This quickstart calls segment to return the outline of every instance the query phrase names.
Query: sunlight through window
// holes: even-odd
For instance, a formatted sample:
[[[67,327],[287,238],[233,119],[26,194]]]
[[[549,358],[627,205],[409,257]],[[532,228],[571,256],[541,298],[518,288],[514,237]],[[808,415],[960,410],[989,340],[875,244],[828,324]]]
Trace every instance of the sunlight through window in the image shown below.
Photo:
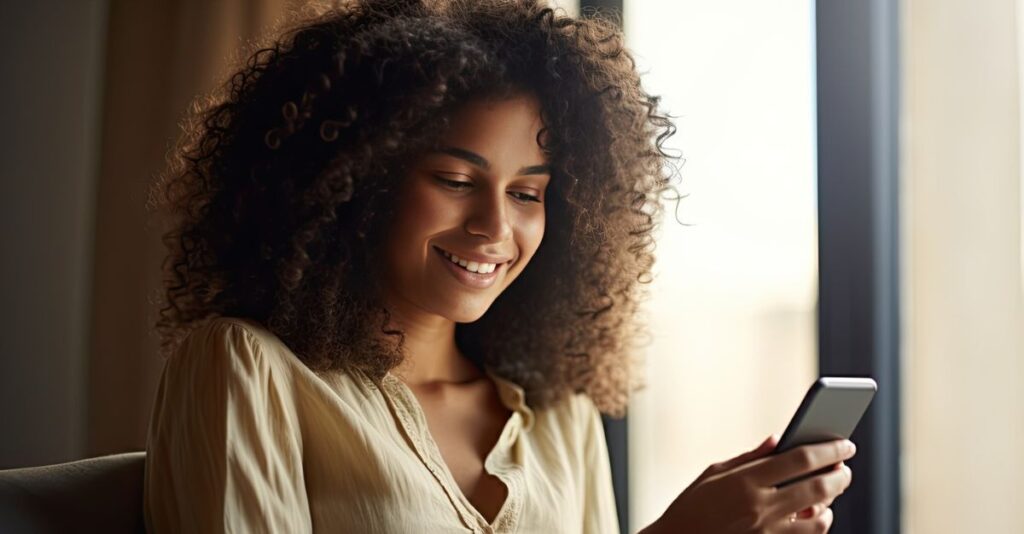
[[[816,373],[817,225],[815,137],[814,15],[812,2],[626,0],[623,18],[629,47],[637,54],[647,90],[663,97],[664,108],[675,116],[679,131],[669,145],[683,155],[680,191],[690,196],[680,202],[676,223],[674,203],[668,203],[657,247],[657,261],[647,312],[654,340],[647,354],[647,388],[639,393],[630,409],[631,532],[654,520],[706,466],[754,447],[770,433],[782,431]]]

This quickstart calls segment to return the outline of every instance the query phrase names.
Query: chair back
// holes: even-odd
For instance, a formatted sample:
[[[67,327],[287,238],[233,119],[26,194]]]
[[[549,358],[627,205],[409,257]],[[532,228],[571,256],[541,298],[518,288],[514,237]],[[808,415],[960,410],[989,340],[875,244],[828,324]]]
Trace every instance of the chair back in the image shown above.
[[[143,495],[145,450],[111,455],[46,466],[0,470],[0,531],[14,533],[82,532],[133,533],[145,532],[143,516]]]

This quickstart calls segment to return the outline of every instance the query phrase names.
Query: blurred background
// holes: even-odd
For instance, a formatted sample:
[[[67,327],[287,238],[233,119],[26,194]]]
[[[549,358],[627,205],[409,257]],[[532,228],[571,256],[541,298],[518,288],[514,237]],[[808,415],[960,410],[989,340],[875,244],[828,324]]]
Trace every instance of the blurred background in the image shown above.
[[[650,92],[660,95],[680,129],[669,145],[683,157],[680,205],[668,203],[658,242],[655,277],[646,311],[654,341],[647,349],[646,388],[636,396],[625,421],[606,421],[624,532],[649,524],[709,464],[739,454],[785,427],[809,384],[820,374],[874,376],[881,390],[855,435],[854,484],[836,504],[836,532],[1024,532],[1024,300],[1021,72],[1024,0],[864,0],[859,2],[723,0],[558,1],[570,13],[617,12]],[[242,43],[272,30],[304,5],[302,0],[184,0],[178,1],[44,0],[3,4],[0,100],[8,117],[0,146],[0,295],[4,316],[0,324],[0,469],[46,464],[144,448],[150,407],[162,366],[150,328],[163,251],[157,226],[145,213],[146,190],[178,133],[178,122],[192,99],[225,81]]]

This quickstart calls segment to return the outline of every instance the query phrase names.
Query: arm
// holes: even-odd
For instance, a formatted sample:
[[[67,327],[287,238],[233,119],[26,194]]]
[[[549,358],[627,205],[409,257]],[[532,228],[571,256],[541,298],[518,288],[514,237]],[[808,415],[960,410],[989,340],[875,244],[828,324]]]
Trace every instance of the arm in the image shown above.
[[[585,407],[582,417],[586,418],[584,448],[585,483],[583,532],[588,533],[615,534],[620,533],[606,440],[600,413],[587,396],[580,397]]]
[[[311,524],[302,471],[301,438],[285,380],[261,352],[258,343],[244,326],[226,321],[215,321],[194,331],[166,362],[151,420],[148,440],[144,499],[147,530],[158,532],[310,532]]]

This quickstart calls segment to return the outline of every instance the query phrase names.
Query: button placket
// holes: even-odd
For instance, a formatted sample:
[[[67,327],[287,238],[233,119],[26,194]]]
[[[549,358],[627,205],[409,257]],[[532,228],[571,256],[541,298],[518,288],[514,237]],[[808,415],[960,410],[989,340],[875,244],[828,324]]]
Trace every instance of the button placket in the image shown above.
[[[499,533],[512,532],[516,527],[523,498],[523,488],[522,467],[512,460],[511,445],[512,440],[503,435],[499,442],[499,446],[485,459],[485,467],[487,472],[497,477],[504,483],[508,490],[506,501],[495,518],[494,522],[493,531]],[[518,426],[518,422],[513,420],[506,429],[508,436],[514,436]]]
[[[517,387],[492,374],[499,383],[500,392],[514,411],[494,448],[485,460],[485,469],[503,482],[508,490],[506,502],[495,518],[493,526],[476,510],[461,491],[443,460],[430,434],[422,409],[411,390],[398,377],[388,374],[382,382],[387,390],[385,397],[390,401],[414,447],[417,456],[439,483],[466,527],[475,532],[513,532],[517,524],[523,497],[523,484],[522,467],[511,460],[511,449],[526,421],[523,411],[530,412],[523,402],[523,396]]]
[[[385,397],[398,416],[400,424],[412,443],[414,451],[421,462],[441,485],[442,489],[455,509],[460,519],[467,528],[476,531],[475,526],[478,522],[479,514],[467,509],[460,491],[452,487],[453,480],[449,481],[446,470],[437,465],[437,456],[431,452],[437,450],[429,436],[425,420],[421,420],[412,403],[416,400],[408,396],[413,394],[395,377],[387,374],[383,380]]]

